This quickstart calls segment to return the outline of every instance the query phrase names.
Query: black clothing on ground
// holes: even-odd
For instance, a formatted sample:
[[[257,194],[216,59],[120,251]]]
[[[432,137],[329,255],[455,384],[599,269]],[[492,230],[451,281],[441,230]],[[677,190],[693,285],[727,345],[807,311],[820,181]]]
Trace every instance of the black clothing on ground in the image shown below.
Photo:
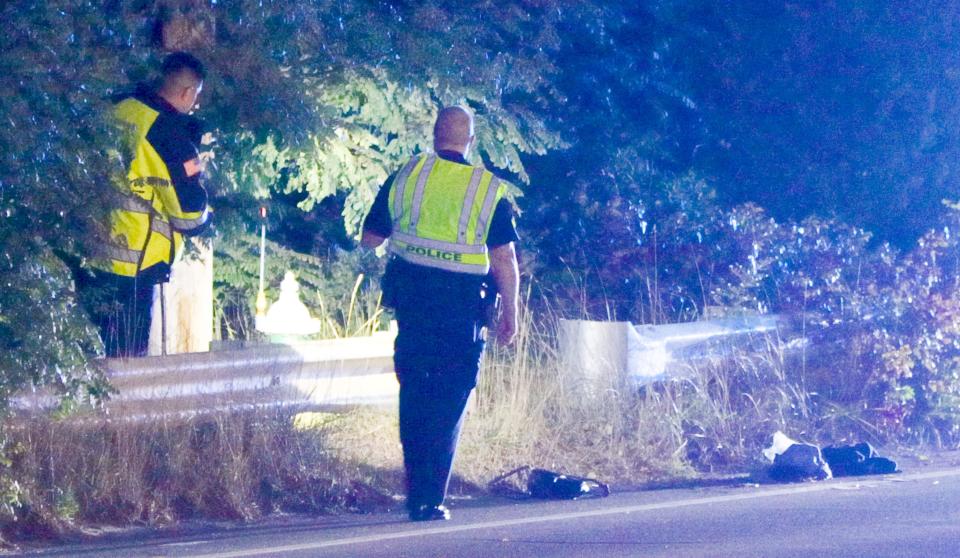
[[[881,474],[889,474],[897,472],[897,463],[889,458],[880,456],[868,442],[861,442],[853,445],[843,446],[829,446],[822,449],[823,458],[829,464],[834,477],[855,476]]]

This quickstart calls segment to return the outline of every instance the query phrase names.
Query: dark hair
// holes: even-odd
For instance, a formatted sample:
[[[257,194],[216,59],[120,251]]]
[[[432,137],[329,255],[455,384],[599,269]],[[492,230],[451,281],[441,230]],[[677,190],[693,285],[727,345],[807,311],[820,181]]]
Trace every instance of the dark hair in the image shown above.
[[[164,59],[161,67],[161,71],[164,79],[178,75],[184,71],[190,71],[202,82],[206,76],[206,71],[203,64],[195,57],[189,53],[177,51],[170,54]]]

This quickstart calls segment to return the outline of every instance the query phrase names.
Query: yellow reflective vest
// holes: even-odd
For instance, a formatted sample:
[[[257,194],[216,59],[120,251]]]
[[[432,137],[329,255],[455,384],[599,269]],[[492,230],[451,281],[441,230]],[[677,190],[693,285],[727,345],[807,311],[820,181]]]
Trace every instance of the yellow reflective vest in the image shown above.
[[[480,275],[488,273],[490,265],[486,242],[495,208],[505,194],[506,184],[485,169],[446,160],[435,155],[419,155],[411,159],[396,176],[390,191],[389,204],[393,227],[389,247],[391,253],[411,263],[456,272]]]
[[[128,169],[125,188],[121,188],[119,205],[110,213],[110,238],[104,247],[100,266],[117,275],[131,277],[149,275],[152,280],[159,282],[168,280],[170,266],[182,253],[183,235],[195,232],[206,224],[209,214],[206,192],[199,182],[199,169],[195,144],[191,140],[191,117],[179,113],[160,99],[138,91],[137,95],[122,100],[115,106],[115,116],[128,130],[128,141],[133,157]]]

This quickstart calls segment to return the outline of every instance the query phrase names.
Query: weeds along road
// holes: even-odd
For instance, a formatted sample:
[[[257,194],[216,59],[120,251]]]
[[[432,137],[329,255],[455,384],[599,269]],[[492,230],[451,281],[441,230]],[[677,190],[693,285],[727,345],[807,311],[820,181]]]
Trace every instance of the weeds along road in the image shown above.
[[[960,466],[886,476],[785,485],[747,486],[615,493],[606,499],[554,502],[453,502],[454,518],[448,522],[410,524],[401,513],[290,521],[194,534],[185,538],[157,537],[58,548],[25,553],[32,556],[110,557],[190,556],[200,558],[291,557],[528,557],[741,556],[960,557]]]

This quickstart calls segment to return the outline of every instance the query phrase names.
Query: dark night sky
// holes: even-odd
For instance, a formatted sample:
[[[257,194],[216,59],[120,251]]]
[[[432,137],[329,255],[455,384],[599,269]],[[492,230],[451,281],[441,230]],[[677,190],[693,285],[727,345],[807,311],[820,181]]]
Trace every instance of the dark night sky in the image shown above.
[[[945,10],[942,2],[897,3],[881,2],[849,2],[841,3],[794,3],[732,6],[699,15],[715,46],[695,53],[704,78],[691,84],[711,132],[711,146],[697,162],[702,172],[714,178],[726,201],[756,201],[781,218],[835,214],[900,246],[909,246],[942,211],[940,199],[960,196],[956,174],[960,148],[955,124],[960,111],[960,63],[956,46],[957,10]]]

